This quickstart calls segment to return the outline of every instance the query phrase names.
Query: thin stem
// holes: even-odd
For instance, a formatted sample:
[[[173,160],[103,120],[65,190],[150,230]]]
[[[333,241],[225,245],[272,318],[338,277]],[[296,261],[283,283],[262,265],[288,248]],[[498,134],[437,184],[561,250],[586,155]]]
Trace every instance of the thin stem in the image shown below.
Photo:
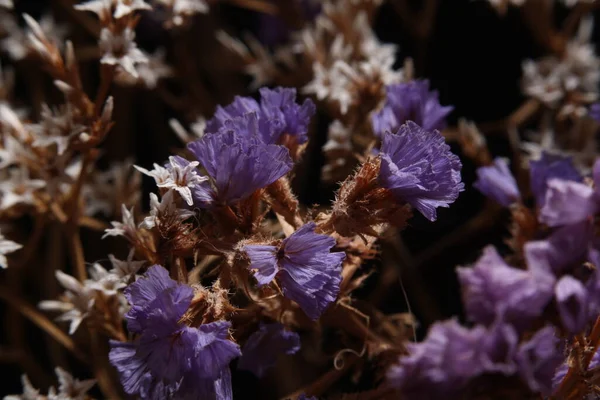
[[[73,354],[76,358],[85,363],[89,362],[87,358],[76,345],[72,339],[54,324],[45,316],[11,292],[8,288],[0,288],[0,298],[7,302],[24,316],[37,326],[44,331]]]

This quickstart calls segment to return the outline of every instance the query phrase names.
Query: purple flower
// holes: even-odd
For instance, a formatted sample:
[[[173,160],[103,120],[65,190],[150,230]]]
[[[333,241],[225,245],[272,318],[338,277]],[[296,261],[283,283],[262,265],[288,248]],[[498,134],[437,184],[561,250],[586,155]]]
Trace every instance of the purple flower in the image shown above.
[[[600,122],[600,103],[597,102],[590,105],[589,110],[589,116],[593,119],[598,122]]]
[[[493,165],[478,168],[477,171],[478,180],[472,185],[485,195],[491,198],[503,206],[507,207],[520,200],[521,196],[515,179],[510,171],[507,159],[496,158]]]
[[[576,224],[567,225],[557,228],[547,239],[529,242],[525,244],[524,251],[529,269],[533,271],[544,271],[559,274],[566,271],[571,267],[578,265],[585,261],[589,252],[590,242],[593,236],[593,227],[587,220]]]
[[[193,289],[187,285],[179,284],[171,279],[165,269],[159,266],[149,267],[146,275],[125,289],[125,294],[132,308],[126,315],[129,330],[140,335],[134,343],[110,342],[111,348],[109,355],[110,362],[118,370],[125,392],[146,399],[156,399],[176,397],[200,397],[208,399],[231,399],[231,385],[229,367],[230,361],[240,355],[239,346],[228,340],[230,323],[222,321],[202,325],[196,329],[179,322],[189,307],[193,296]]]
[[[215,205],[223,205],[230,204],[248,197],[257,190],[269,185],[286,174],[291,170],[293,163],[286,148],[276,145],[266,144],[257,138],[258,124],[255,114],[249,114],[235,121],[227,121],[223,130],[219,133],[205,135],[202,139],[188,144],[188,148],[200,162],[211,178],[211,182],[204,182],[193,189],[193,195],[196,206],[204,208],[209,208]]]
[[[386,102],[382,110],[372,115],[372,126],[374,131],[377,136],[381,136],[387,131],[395,132],[400,126],[409,121],[413,121],[427,131],[445,129],[445,117],[453,110],[453,106],[441,106],[438,99],[438,91],[429,91],[429,82],[426,80],[417,80],[409,82],[391,85],[386,88]]]
[[[309,99],[305,100],[302,105],[296,103],[296,89],[279,87],[273,89],[263,88],[259,90],[261,97],[260,105],[255,99],[247,97],[236,97],[232,103],[225,107],[218,107],[213,118],[207,122],[206,133],[217,133],[227,128],[228,121],[240,119],[251,113],[255,114],[257,119],[257,135],[267,144],[275,144],[279,142],[282,135],[286,134],[295,137],[298,144],[305,143],[308,139],[307,133],[310,121],[316,110],[314,103]]]
[[[482,349],[482,342],[486,334],[485,328],[479,327],[467,329],[459,325],[456,320],[434,323],[423,343],[407,343],[409,355],[400,357],[399,363],[388,370],[387,379],[390,384],[401,391],[402,398],[411,399],[431,399],[450,398],[460,390],[469,379],[482,373],[484,369]]]
[[[487,325],[496,320],[500,320],[513,324],[520,329],[526,327],[534,318],[539,316],[552,297],[554,279],[550,274],[542,273],[535,274],[508,266],[501,258],[493,247],[489,246],[485,249],[483,254],[473,268],[458,268],[458,276],[463,292],[463,297],[467,315],[473,321]]]
[[[460,170],[462,166],[458,157],[450,152],[450,148],[445,142],[441,134],[437,131],[431,132],[423,129],[413,122],[409,122],[399,127],[396,134],[387,132],[383,135],[381,150],[381,167],[379,175],[379,181],[382,187],[389,189],[398,201],[405,201],[421,212],[425,217],[432,221],[436,219],[436,207],[446,207],[457,199],[460,191],[464,190],[464,185],[461,181]]]
[[[516,366],[514,359],[517,350],[518,340],[518,335],[511,325],[499,322],[491,326],[488,332],[484,337],[482,343],[482,350],[484,354],[483,369],[487,372],[497,372],[508,376],[516,372]]]
[[[539,220],[550,226],[557,226],[577,223],[589,219],[598,209],[598,197],[594,190],[586,184],[558,179],[553,179],[548,181],[548,188],[546,192],[545,202],[540,212]]]
[[[528,385],[532,391],[539,392],[544,395],[549,395],[552,391],[552,382],[557,368],[564,359],[558,347],[559,341],[555,336],[553,327],[547,326],[539,331],[526,342],[521,344],[518,350],[516,357],[519,375]]]
[[[250,267],[259,285],[266,285],[276,277],[282,288],[284,296],[296,302],[309,317],[314,320],[318,318],[331,302],[336,300],[339,291],[341,280],[341,265],[346,253],[340,252],[329,252],[336,242],[332,237],[315,233],[316,223],[310,222],[303,226],[283,241],[279,246],[259,245],[246,245],[244,249],[251,261]]]
[[[583,284],[578,280],[569,275],[564,275],[558,282],[555,288],[555,297],[560,317],[563,325],[570,333],[575,334],[580,333],[585,327],[588,321],[588,304],[589,300],[587,291]]]
[[[577,182],[581,182],[582,178],[580,174],[573,165],[571,158],[558,155],[553,155],[546,152],[543,152],[539,160],[530,161],[530,187],[538,206],[543,206],[545,200],[547,185],[547,181],[551,179],[559,179]]]
[[[305,143],[308,139],[307,133],[310,121],[316,110],[314,103],[309,99],[305,100],[302,105],[296,104],[296,89],[280,87],[273,89],[264,88],[260,89],[262,118],[266,118],[270,121],[280,121],[280,127],[276,131],[279,135],[286,134],[294,136],[299,144]]]
[[[283,325],[278,323],[273,323],[269,324],[261,324],[258,330],[251,335],[242,349],[242,355],[238,363],[238,368],[250,371],[260,378],[264,376],[267,370],[276,364],[278,358],[281,354],[285,354],[289,355],[294,354],[300,349],[300,339],[297,333],[285,330]]]

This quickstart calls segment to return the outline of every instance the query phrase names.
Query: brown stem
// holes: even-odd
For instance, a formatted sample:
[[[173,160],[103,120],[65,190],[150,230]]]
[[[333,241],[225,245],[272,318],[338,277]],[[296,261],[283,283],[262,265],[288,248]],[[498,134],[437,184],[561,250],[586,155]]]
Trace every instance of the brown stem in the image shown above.
[[[94,105],[95,116],[101,115],[103,107],[111,87],[115,74],[115,66],[111,65],[101,64],[101,80],[100,87],[97,93]]]
[[[11,292],[9,288],[3,287],[5,288],[0,288],[0,298],[4,300],[20,312],[20,313],[66,348],[68,350],[77,358],[84,363],[88,362],[87,358],[76,345],[71,338],[55,325],[49,319]]]

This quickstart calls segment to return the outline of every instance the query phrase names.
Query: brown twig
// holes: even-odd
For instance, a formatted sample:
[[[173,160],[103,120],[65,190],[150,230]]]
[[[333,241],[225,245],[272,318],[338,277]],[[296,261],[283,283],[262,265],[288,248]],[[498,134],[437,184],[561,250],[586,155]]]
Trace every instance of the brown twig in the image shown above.
[[[85,363],[88,362],[87,358],[81,350],[76,345],[72,339],[55,325],[46,317],[34,308],[12,293],[10,289],[6,287],[2,287],[0,290],[0,298],[4,300],[28,319],[37,326],[44,331],[73,354],[76,358]]]

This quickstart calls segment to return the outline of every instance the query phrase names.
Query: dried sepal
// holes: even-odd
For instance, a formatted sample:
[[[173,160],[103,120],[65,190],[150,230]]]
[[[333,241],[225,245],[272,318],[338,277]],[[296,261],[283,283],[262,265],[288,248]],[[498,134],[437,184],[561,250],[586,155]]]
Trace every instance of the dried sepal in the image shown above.
[[[407,219],[411,217],[410,206],[398,204],[389,190],[380,187],[377,182],[379,173],[380,163],[380,158],[370,158],[359,168],[353,176],[347,178],[342,184],[338,192],[330,214],[320,216],[318,229],[323,232],[336,232],[343,236],[350,237],[357,235],[379,236],[379,225],[390,224],[401,228],[405,226]]]

